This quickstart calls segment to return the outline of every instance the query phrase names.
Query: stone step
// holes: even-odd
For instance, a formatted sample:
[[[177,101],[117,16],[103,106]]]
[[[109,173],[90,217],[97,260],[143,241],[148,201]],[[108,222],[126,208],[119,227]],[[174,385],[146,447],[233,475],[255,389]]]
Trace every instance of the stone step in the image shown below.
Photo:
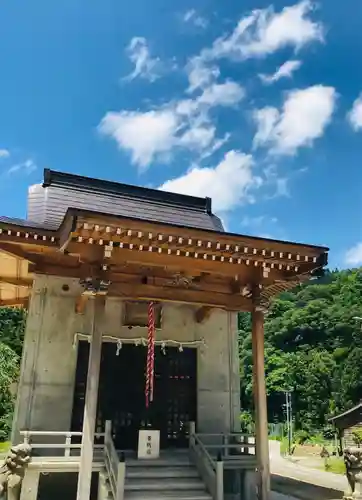
[[[141,492],[133,491],[125,492],[124,500],[188,500],[212,500],[212,497],[205,491],[193,491],[192,490],[185,492],[178,491],[148,492]]]
[[[155,478],[157,479],[147,478],[136,478],[134,479],[127,479],[125,485],[125,491],[142,491],[146,492],[155,491],[159,492],[168,491],[205,491],[205,487],[200,478],[167,478],[163,479]]]
[[[159,467],[188,467],[193,468],[194,466],[190,461],[188,457],[182,458],[178,458],[166,459],[161,458],[157,459],[153,459],[143,460],[142,459],[136,460],[126,460],[126,468],[133,467],[137,468],[138,467],[148,468]]]
[[[160,478],[158,479],[166,478],[199,478],[198,472],[195,468],[190,466],[191,467],[155,467],[151,468],[135,467],[126,467],[126,479],[151,478]]]

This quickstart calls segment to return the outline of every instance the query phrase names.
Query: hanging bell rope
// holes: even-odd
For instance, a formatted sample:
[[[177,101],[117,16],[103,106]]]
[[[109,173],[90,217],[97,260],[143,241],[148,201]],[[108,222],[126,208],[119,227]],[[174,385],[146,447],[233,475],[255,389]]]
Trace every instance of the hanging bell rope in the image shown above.
[[[148,408],[150,403],[153,401],[154,387],[154,358],[155,336],[155,326],[154,303],[150,301],[148,308],[148,332],[147,355],[146,377],[145,400],[146,404],[146,408]]]

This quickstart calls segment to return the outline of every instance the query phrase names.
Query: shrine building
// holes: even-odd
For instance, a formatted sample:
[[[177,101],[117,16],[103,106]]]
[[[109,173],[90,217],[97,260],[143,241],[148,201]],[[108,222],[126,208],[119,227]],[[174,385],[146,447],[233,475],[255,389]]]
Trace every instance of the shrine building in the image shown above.
[[[43,471],[62,472],[73,466],[78,474],[77,500],[96,498],[91,491],[92,474],[108,474],[108,498],[115,500],[165,498],[222,500],[226,498],[248,500],[269,499],[270,485],[267,412],[264,367],[264,316],[273,297],[320,273],[327,262],[327,248],[235,234],[224,231],[221,220],[212,212],[212,200],[45,170],[43,183],[29,187],[27,220],[0,217],[0,306],[26,307],[28,311],[12,436],[12,443],[20,443],[25,439],[33,443],[33,459],[23,481],[21,500],[36,500],[40,477]],[[238,311],[249,311],[252,316],[255,418],[255,439],[240,438],[240,379],[237,318]],[[139,450],[141,429],[157,430],[159,442],[157,474],[137,480],[132,473]],[[155,478],[169,477],[172,457],[190,456],[191,479],[173,479],[174,486],[157,486]],[[154,335],[153,401],[146,407],[145,388],[151,302],[153,310]],[[169,459],[166,476],[162,476],[162,457]],[[256,488],[247,490],[248,474],[255,479]],[[97,498],[103,499],[100,485]],[[229,488],[227,477],[235,485]]]

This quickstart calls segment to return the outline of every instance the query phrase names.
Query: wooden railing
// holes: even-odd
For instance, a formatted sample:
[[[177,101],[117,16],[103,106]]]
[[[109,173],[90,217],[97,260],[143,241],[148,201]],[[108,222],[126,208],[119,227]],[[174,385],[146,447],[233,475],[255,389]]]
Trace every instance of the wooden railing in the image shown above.
[[[195,423],[191,422],[190,425],[190,435],[189,442],[191,459],[194,461],[199,473],[203,480],[207,488],[214,500],[224,500],[224,484],[223,463],[221,458],[219,455],[215,460],[210,454],[201,440],[199,435],[195,434]]]
[[[72,438],[82,438],[82,432],[62,431],[30,431],[26,430],[24,431],[20,431],[20,435],[23,437],[24,443],[29,443],[34,451],[40,449],[45,450],[49,450],[46,456],[53,456],[49,454],[50,450],[64,450],[64,454],[55,453],[55,456],[60,456],[69,457],[72,455],[77,455],[70,452],[73,450],[78,450],[80,455],[81,443],[72,443]],[[94,444],[94,450],[103,450],[105,444]],[[101,440],[105,438],[105,433],[96,433],[95,438]],[[64,442],[51,442],[51,437],[56,441],[64,439]],[[39,442],[39,440],[45,440],[48,442]],[[34,441],[34,437],[38,441]]]
[[[104,459],[113,498],[113,500],[124,500],[125,471],[125,461],[124,456],[121,455],[121,459],[119,459],[112,437],[112,430],[111,421],[106,421],[104,443]]]
[[[45,454],[37,452],[33,453],[38,456],[33,457],[31,465],[44,467],[44,464],[51,460],[52,470],[54,470],[54,461],[57,461],[57,471],[62,472],[70,465],[77,467],[80,459],[81,443],[76,443],[72,442],[73,437],[80,441],[82,436],[82,432],[58,431],[20,431],[25,443],[31,444],[32,450],[46,450]],[[94,459],[104,462],[109,480],[109,485],[114,500],[124,500],[125,464],[124,457],[120,459],[115,448],[111,432],[111,421],[106,421],[105,433],[95,433],[95,440],[104,440],[103,444],[94,444]],[[56,441],[62,441],[64,438],[64,442],[53,442]],[[78,461],[74,464],[74,460]]]
[[[215,456],[219,455],[227,468],[240,468],[253,469],[256,465],[256,446],[254,436],[244,434],[240,432],[234,432],[230,433],[198,433],[197,435],[211,455]]]

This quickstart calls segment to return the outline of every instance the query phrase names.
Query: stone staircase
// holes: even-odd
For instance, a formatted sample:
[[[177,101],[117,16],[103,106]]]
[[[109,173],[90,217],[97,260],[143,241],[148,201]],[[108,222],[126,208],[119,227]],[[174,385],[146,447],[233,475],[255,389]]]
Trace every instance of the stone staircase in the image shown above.
[[[126,462],[126,472],[124,500],[202,500],[212,500],[211,496],[206,490],[205,486],[198,473],[194,465],[190,463],[188,456],[180,457],[171,457],[152,460],[130,460]],[[113,498],[109,490],[106,498]]]

